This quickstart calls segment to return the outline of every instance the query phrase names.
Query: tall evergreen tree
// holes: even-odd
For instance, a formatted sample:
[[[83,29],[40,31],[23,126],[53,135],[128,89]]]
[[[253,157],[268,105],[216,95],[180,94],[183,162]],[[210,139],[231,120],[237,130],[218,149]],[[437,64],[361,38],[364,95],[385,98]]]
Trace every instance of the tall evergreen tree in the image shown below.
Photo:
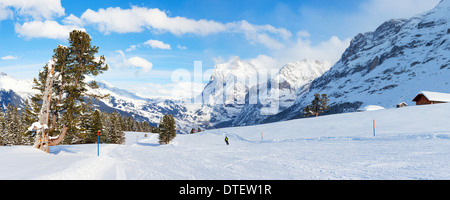
[[[1,105],[0,107],[0,146],[6,145],[6,144],[5,140],[6,142],[5,126],[5,120],[4,113]]]
[[[37,121],[37,119],[36,117],[30,108],[31,106],[28,101],[27,99],[24,111],[22,111],[21,115],[23,126],[24,144],[25,145],[30,145],[34,143],[34,141],[33,136],[31,132],[27,131],[27,128],[31,126],[33,122]]]
[[[171,115],[164,115],[159,125],[160,132],[159,135],[159,140],[160,144],[167,144],[176,137],[176,123],[174,117]]]
[[[14,144],[15,136],[14,132],[13,112],[12,105],[10,104],[8,104],[5,111],[5,137],[4,144],[7,145],[12,145]]]
[[[94,80],[88,84],[86,81],[86,76],[96,76],[109,68],[105,62],[105,57],[100,55],[97,59],[95,55],[98,53],[98,47],[92,45],[90,35],[82,31],[75,30],[70,33],[69,40],[69,48],[59,45],[54,51],[53,59],[55,64],[52,73],[54,77],[52,94],[52,98],[50,106],[50,121],[48,125],[50,129],[50,135],[55,135],[60,133],[62,129],[68,128],[66,137],[63,143],[79,143],[84,141],[87,134],[86,123],[82,123],[92,108],[85,100],[89,98],[104,98],[108,96],[89,94],[87,91],[89,86],[94,89],[99,87]],[[42,95],[45,88],[45,82],[49,72],[47,70],[49,66],[45,66],[43,71],[39,73],[38,79],[34,79],[34,88],[42,91],[32,98],[33,104],[33,113],[38,113],[42,102]]]
[[[118,144],[123,144],[125,141],[125,137],[124,133],[121,129],[121,124],[120,120],[121,118],[119,114],[115,112],[111,114],[110,115],[110,129],[109,136],[111,143]]]
[[[85,121],[83,122],[90,125],[86,126],[87,130],[86,140],[85,138],[86,143],[93,143],[97,142],[97,131],[100,131],[102,136],[101,141],[104,141],[105,139],[105,134],[103,134],[104,130],[104,126],[103,125],[101,112],[99,110],[95,110],[95,111],[90,113],[90,116],[88,121]]]

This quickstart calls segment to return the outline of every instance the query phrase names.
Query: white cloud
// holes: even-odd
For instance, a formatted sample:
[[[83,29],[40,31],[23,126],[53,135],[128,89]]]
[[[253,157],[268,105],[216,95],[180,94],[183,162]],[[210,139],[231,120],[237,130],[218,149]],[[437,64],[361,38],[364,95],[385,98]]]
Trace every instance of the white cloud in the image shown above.
[[[350,27],[352,25],[356,27],[360,27],[359,32],[372,31],[380,25],[387,20],[393,19],[404,18],[410,18],[415,15],[421,13],[428,11],[435,7],[439,2],[440,0],[395,0],[396,1],[388,0],[370,0],[365,2],[360,5],[359,10],[356,14],[348,16],[347,20]]]
[[[132,45],[127,49],[125,50],[128,52],[133,51],[139,46],[141,45]]]
[[[79,18],[72,14],[71,14],[62,20],[62,22],[65,24],[77,26],[84,26],[84,22]]]
[[[130,45],[130,46],[127,50],[126,48],[126,52],[134,51],[135,50],[139,47],[146,46],[150,47],[154,49],[163,49],[170,50],[171,48],[171,46],[170,45],[165,43],[161,41],[151,39],[141,44],[134,45]]]
[[[281,62],[277,59],[266,55],[259,55],[255,58],[249,59],[248,61],[259,68],[270,70],[271,69],[278,69],[282,67],[282,65],[287,64],[285,63],[279,63]]]
[[[75,29],[77,30],[81,30],[85,31],[85,29],[81,28],[71,25],[61,25],[57,22],[47,20],[43,22],[41,21],[36,21],[26,22],[22,25],[18,24],[15,25],[15,31],[18,35],[27,39],[38,38],[61,39],[66,39],[69,37],[69,33]]]
[[[151,47],[155,49],[169,49],[169,50],[171,49],[170,45],[162,42],[163,41],[153,40],[151,39],[147,41],[143,43],[143,44]]]
[[[1,57],[1,60],[15,60],[19,58],[16,56],[9,55],[7,56]]]
[[[138,75],[139,73],[148,72],[153,68],[153,64],[149,61],[141,57],[137,56],[131,57],[132,58],[127,58],[127,57],[123,51],[119,50],[117,50],[112,56],[108,56],[107,58],[107,62],[114,67],[117,67],[117,69],[121,69],[119,68],[126,69],[133,69],[140,68],[139,70],[135,70],[135,75]]]
[[[155,8],[149,8],[136,6],[132,6],[131,9],[123,9],[118,7],[112,8],[100,9],[96,11],[89,9],[84,12],[80,18],[74,16],[70,16],[65,19],[65,22],[77,25],[94,25],[101,32],[108,34],[113,32],[120,33],[139,33],[147,29],[157,33],[161,33],[168,32],[174,35],[179,36],[186,34],[193,34],[203,36],[217,33],[230,32],[243,34],[247,40],[255,44],[261,44],[271,49],[282,49],[285,45],[280,41],[286,41],[293,35],[287,29],[281,28],[277,28],[271,25],[254,25],[244,20],[236,22],[223,23],[204,19],[196,20],[183,17],[169,17],[166,12]],[[129,50],[135,50],[131,46]]]
[[[185,50],[188,48],[185,46],[183,46],[179,44],[178,43],[177,48],[181,50]]]
[[[296,42],[282,50],[275,52],[274,54],[282,63],[286,63],[294,61],[302,60],[306,58],[311,59],[322,61],[326,60],[333,64],[339,60],[342,54],[349,45],[351,40],[350,38],[342,40],[335,36],[330,37],[327,41],[323,41],[314,46],[307,36],[310,34],[306,32],[301,32]]]
[[[340,21],[345,22],[341,25],[350,29],[355,29],[355,35],[360,32],[373,31],[380,25],[384,22],[391,19],[405,18],[407,19],[413,17],[413,16],[430,10],[436,6],[441,0],[394,0],[396,1],[388,0],[370,0],[360,4],[359,8],[357,12],[349,15],[340,16]]]
[[[291,44],[287,44],[286,47],[279,50],[274,50],[271,54],[267,55],[259,55],[254,58],[245,59],[260,68],[269,70],[272,69],[278,69],[290,62],[299,61],[305,59],[311,59],[321,61],[327,61],[333,64],[339,60],[342,54],[349,45],[351,40],[350,38],[342,40],[335,36],[330,37],[328,41],[323,41],[316,45],[313,45],[309,39],[310,35],[307,31],[301,31],[297,33],[297,40]],[[222,63],[225,61],[221,58],[216,58],[215,63]]]
[[[298,31],[297,33],[297,37],[300,38],[309,38],[311,36],[309,32],[305,31]]]
[[[52,19],[55,17],[59,17],[64,15],[64,9],[61,5],[61,0],[0,0],[0,11],[4,10],[8,10],[12,9],[15,11],[14,14],[19,17],[23,17],[29,19],[30,16],[34,20],[39,20]],[[0,20],[2,16],[3,17],[1,13],[0,15]]]
[[[0,21],[7,19],[13,16],[13,12],[0,4]]]
[[[148,72],[152,69],[153,65],[152,63],[145,59],[137,56],[124,60],[124,65],[135,67],[140,67],[143,73],[144,72]]]
[[[241,20],[243,21],[227,23],[228,31],[233,32],[242,33],[250,42],[255,43],[261,44],[265,46],[270,49],[278,50],[284,48],[285,46],[282,41],[287,41],[292,36],[291,32],[283,28],[276,28],[270,25],[255,25],[251,24],[245,20]]]
[[[201,83],[185,81],[181,81],[179,82],[175,82],[164,84],[152,83],[148,83],[136,86],[132,86],[132,90],[141,95],[147,97],[159,97],[175,99],[188,98],[193,98],[199,95],[202,91],[205,85],[205,84]]]
[[[79,18],[88,24],[94,24],[102,32],[106,34],[113,32],[122,33],[132,33],[141,32],[147,29],[158,32],[169,32],[178,36],[190,33],[200,35],[206,35],[223,31],[227,28],[223,24],[210,20],[194,20],[183,17],[168,17],[166,13],[156,8],[151,9],[143,7],[134,6],[130,9],[122,9],[118,7],[114,8],[99,9],[97,12],[90,9],[86,10]]]

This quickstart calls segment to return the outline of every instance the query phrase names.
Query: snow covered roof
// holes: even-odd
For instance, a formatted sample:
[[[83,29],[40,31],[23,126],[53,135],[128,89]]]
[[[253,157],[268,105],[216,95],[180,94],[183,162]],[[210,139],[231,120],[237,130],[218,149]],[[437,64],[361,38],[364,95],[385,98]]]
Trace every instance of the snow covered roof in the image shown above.
[[[448,93],[431,92],[429,91],[422,91],[417,94],[419,95],[424,95],[429,101],[444,102],[450,102],[450,94]],[[417,99],[415,97],[413,101]]]

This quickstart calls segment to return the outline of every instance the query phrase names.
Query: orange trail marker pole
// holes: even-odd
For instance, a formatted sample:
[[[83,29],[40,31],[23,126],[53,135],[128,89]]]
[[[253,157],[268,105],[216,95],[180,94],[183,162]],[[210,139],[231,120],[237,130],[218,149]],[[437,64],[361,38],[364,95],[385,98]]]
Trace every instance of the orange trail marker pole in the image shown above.
[[[373,135],[375,138],[375,119],[373,119]]]

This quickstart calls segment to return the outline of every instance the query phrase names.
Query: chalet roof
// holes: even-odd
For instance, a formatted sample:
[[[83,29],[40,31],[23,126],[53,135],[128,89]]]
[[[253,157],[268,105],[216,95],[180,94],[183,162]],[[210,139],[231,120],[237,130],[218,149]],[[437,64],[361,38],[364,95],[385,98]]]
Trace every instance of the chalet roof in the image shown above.
[[[429,101],[444,102],[449,102],[450,104],[450,94],[448,93],[431,92],[429,91],[420,91],[417,96],[412,100],[415,101],[416,101],[418,96],[420,95],[424,95]]]

